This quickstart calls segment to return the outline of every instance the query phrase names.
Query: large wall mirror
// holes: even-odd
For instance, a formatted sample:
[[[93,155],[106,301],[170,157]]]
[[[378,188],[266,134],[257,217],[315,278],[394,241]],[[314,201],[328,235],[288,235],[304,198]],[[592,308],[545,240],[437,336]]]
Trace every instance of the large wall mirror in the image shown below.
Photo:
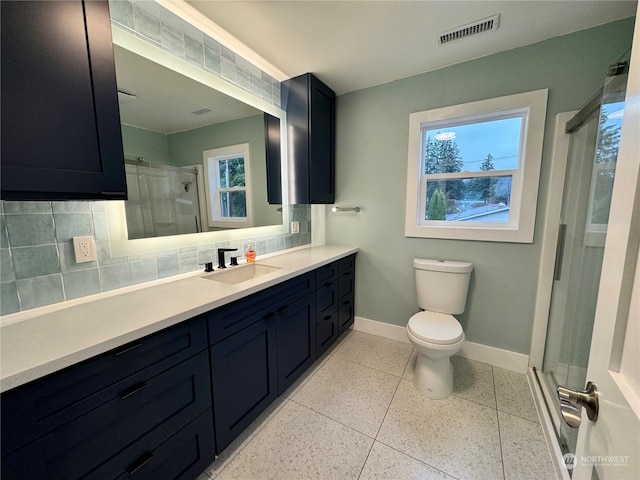
[[[108,216],[112,255],[116,256],[182,246],[285,232],[287,209],[267,202],[267,183],[264,112],[280,120],[281,143],[285,144],[285,112],[239,88],[115,27],[113,34],[129,201],[123,202],[108,202]],[[282,178],[286,179],[286,161],[282,161]],[[286,203],[287,193],[282,191],[282,199]]]

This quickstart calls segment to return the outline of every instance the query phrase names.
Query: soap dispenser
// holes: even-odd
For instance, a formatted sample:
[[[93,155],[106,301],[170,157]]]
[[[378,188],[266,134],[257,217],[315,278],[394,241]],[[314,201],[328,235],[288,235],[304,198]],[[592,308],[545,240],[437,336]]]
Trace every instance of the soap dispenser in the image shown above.
[[[253,243],[253,241],[249,241],[248,247],[247,248],[245,252],[245,258],[247,263],[255,263],[256,253]]]

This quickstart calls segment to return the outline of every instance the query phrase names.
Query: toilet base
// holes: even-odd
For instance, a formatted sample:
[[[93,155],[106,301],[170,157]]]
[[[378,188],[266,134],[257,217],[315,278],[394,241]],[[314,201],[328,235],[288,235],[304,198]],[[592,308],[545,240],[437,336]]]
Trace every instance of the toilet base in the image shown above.
[[[435,359],[429,358],[418,351],[415,373],[414,376],[414,383],[418,391],[424,396],[431,399],[443,399],[449,396],[453,389],[453,367],[449,357]]]

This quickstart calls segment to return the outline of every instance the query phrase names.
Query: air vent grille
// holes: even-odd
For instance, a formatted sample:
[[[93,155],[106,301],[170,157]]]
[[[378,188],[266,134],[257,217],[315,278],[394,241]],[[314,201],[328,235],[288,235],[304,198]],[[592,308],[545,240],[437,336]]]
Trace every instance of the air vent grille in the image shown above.
[[[490,17],[476,21],[471,23],[448,31],[443,33],[439,36],[439,43],[443,45],[474,35],[486,32],[497,30],[499,24],[500,14],[497,14]]]
[[[204,107],[197,110],[191,112],[192,114],[197,115],[203,115],[203,114],[211,112],[212,110],[206,107]]]

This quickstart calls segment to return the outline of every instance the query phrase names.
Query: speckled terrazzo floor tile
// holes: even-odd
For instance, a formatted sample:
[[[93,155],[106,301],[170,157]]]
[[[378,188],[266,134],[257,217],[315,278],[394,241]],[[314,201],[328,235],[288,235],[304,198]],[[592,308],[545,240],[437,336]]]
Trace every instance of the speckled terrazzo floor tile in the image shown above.
[[[410,358],[405,368],[402,378],[412,382],[414,381],[414,374],[417,361],[417,351],[413,347]]]
[[[493,372],[496,395],[497,410],[515,415],[528,420],[539,423],[539,419],[537,413],[530,388],[525,374],[522,374],[493,366]]]
[[[375,437],[383,420],[400,379],[395,376],[370,368],[353,363],[341,357],[333,356],[325,363],[308,382],[304,384],[291,399],[297,402],[369,436]]]
[[[359,479],[360,480],[455,480],[456,479],[428,465],[383,444],[375,442]]]
[[[536,423],[502,412],[498,412],[498,417],[505,476],[505,480],[526,480],[555,479],[556,475],[551,456],[540,425]]]
[[[452,395],[443,400],[431,400],[419,394],[412,383],[402,379],[378,435],[377,440],[459,479],[483,479],[498,480],[503,478],[501,457],[496,410]]]
[[[373,441],[373,439],[294,402],[290,401],[280,411],[225,468],[216,479],[221,480],[300,480],[304,479],[323,480],[342,480],[357,479],[365,462]]]
[[[290,398],[319,370],[330,357],[330,356],[326,351],[321,357],[317,359],[311,367],[310,367],[286,390],[281,395],[285,397]]]
[[[249,442],[283,407],[289,400],[284,397],[279,397],[255,420],[237,437],[231,443],[228,447],[220,453],[214,462],[207,467],[203,473],[214,480],[232,459],[236,457]]]
[[[453,367],[453,394],[459,397],[494,408],[496,408],[496,404],[495,391],[491,365],[460,357],[454,356],[451,360]]]
[[[411,353],[412,349],[411,344],[381,337],[357,331],[354,331],[335,351],[334,355],[339,356],[358,364],[369,367],[400,377],[402,376]]]

